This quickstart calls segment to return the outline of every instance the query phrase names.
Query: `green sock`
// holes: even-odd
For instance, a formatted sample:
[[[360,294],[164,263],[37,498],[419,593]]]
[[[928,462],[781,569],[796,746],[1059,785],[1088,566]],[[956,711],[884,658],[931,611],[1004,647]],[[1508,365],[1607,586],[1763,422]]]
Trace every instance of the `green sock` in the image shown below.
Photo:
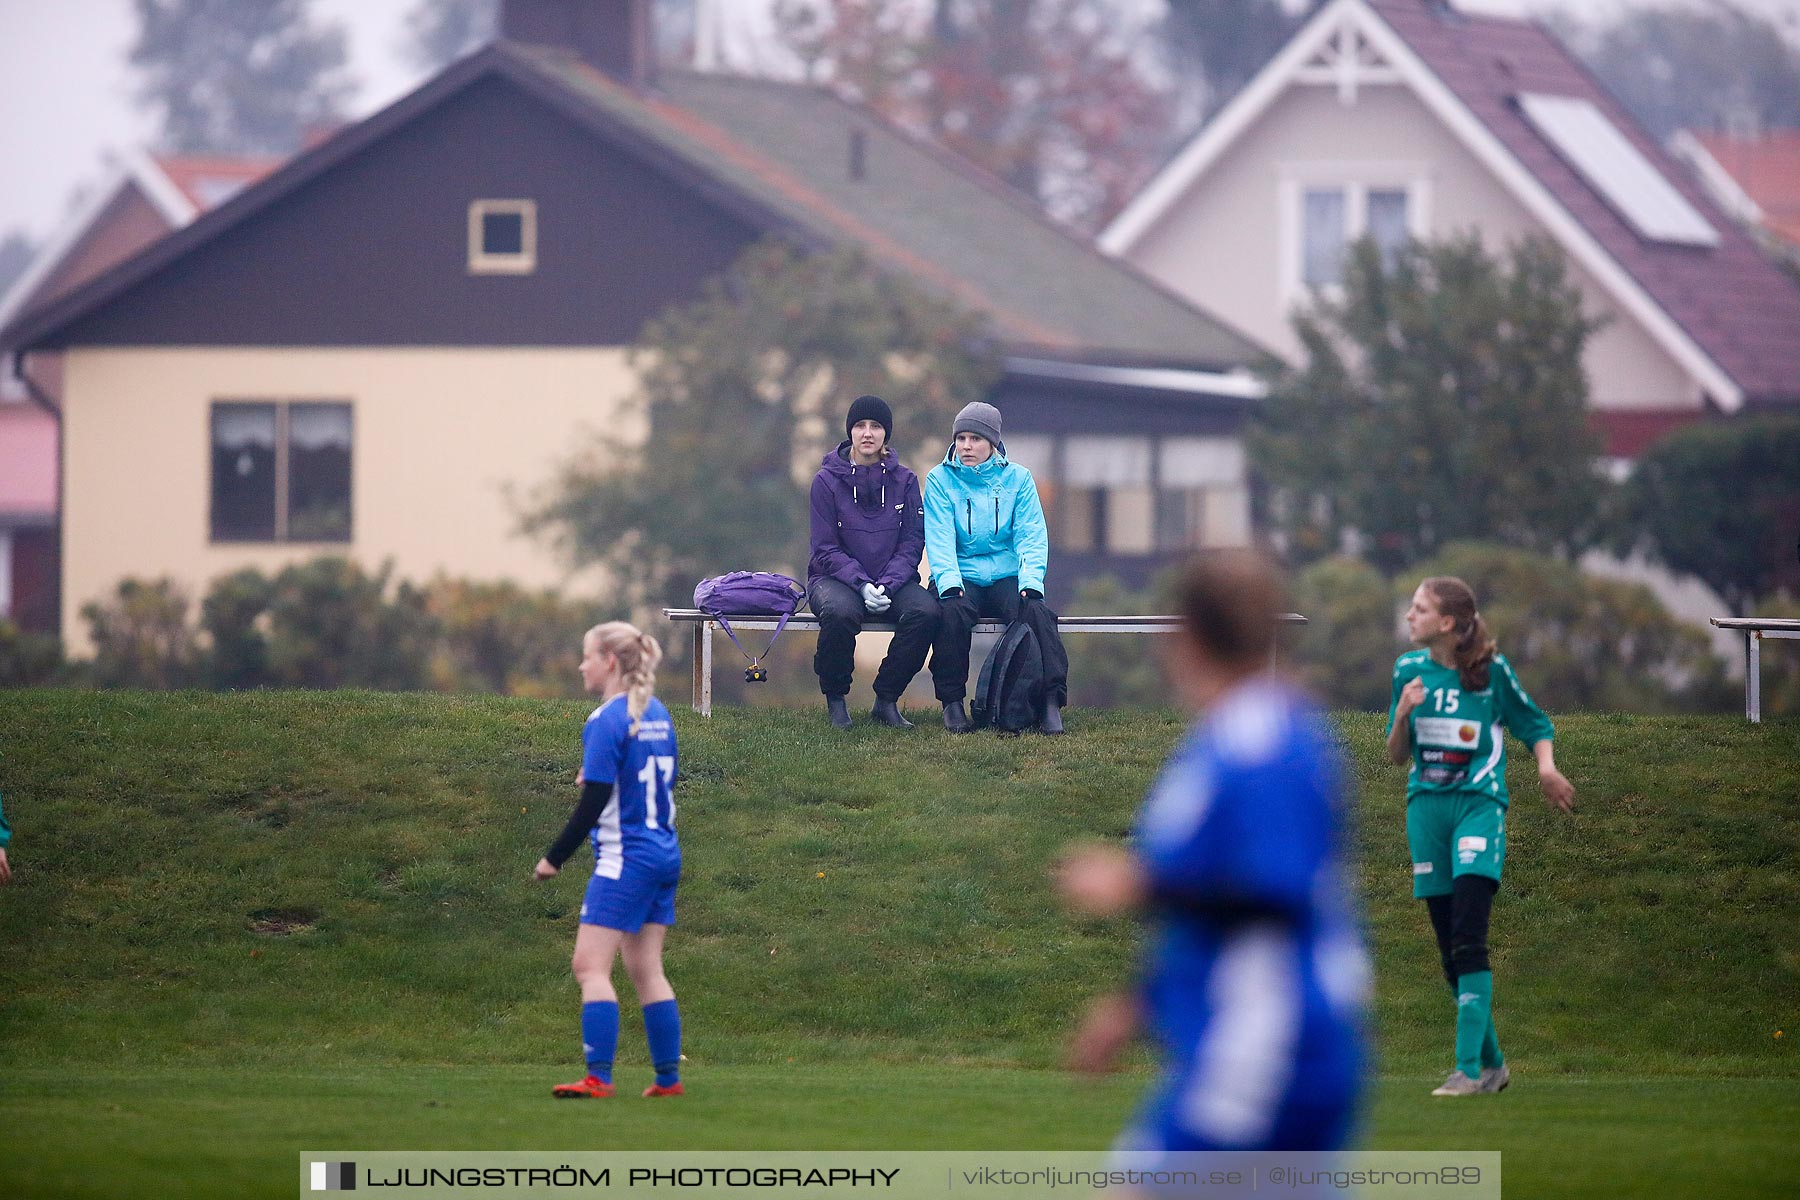
[[[1490,1010],[1485,1033],[1482,1040],[1480,1055],[1480,1062],[1483,1068],[1496,1068],[1504,1064],[1504,1058],[1498,1044],[1497,1035],[1491,1011],[1491,995],[1490,997]]]
[[[1492,975],[1490,970],[1460,975],[1457,982],[1456,1067],[1471,1078],[1479,1078],[1483,1046],[1492,1029],[1491,1010]]]

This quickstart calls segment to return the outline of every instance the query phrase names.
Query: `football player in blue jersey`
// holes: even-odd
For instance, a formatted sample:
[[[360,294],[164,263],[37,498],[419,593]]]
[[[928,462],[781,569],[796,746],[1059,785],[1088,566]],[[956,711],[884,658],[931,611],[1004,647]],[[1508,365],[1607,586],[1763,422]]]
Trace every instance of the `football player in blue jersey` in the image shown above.
[[[584,838],[592,840],[596,866],[586,888],[572,965],[582,996],[581,1030],[588,1075],[580,1081],[552,1088],[559,1098],[601,1098],[613,1095],[612,1070],[619,1033],[619,1008],[611,977],[615,957],[622,956],[642,1011],[655,1079],[643,1096],[680,1096],[681,1026],[675,995],[661,964],[665,936],[675,920],[674,900],[681,869],[673,792],[679,759],[669,711],[652,695],[661,649],[656,641],[626,622],[608,622],[586,632],[579,669],[585,689],[602,697],[582,728],[581,798],[565,827],[534,868],[537,880],[551,879]]]
[[[1406,826],[1412,862],[1413,895],[1425,902],[1438,945],[1443,972],[1456,999],[1455,1068],[1432,1095],[1450,1097],[1500,1092],[1510,1084],[1510,1071],[1501,1053],[1492,1012],[1492,981],[1488,945],[1489,917],[1506,858],[1506,731],[1532,747],[1546,804],[1565,813],[1573,808],[1574,787],[1555,765],[1552,722],[1527,694],[1478,613],[1474,594],[1464,580],[1433,576],[1417,587],[1404,618],[1412,641],[1421,647],[1400,656],[1394,667],[1387,750],[1395,765],[1411,763],[1407,787]]]
[[[1363,1089],[1368,966],[1345,864],[1348,842],[1344,772],[1332,733],[1312,703],[1268,670],[1278,614],[1287,607],[1279,574],[1264,558],[1251,552],[1232,552],[1199,559],[1184,574],[1179,601],[1184,623],[1166,663],[1170,681],[1196,721],[1170,758],[1141,810],[1129,847],[1082,847],[1064,858],[1058,888],[1071,909],[1089,916],[1141,912],[1151,927],[1139,987],[1097,1000],[1071,1044],[1071,1066],[1090,1073],[1108,1069],[1141,1027],[1147,1027],[1163,1053],[1165,1073],[1117,1144],[1125,1162],[1149,1169],[1172,1153],[1223,1150],[1336,1150],[1347,1144]]]

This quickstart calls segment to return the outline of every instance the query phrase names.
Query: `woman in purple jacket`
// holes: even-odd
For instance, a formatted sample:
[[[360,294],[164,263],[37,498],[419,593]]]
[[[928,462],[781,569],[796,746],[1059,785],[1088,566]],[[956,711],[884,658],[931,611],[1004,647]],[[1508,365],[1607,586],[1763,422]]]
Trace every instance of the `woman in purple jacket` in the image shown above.
[[[832,724],[841,730],[852,727],[846,701],[852,678],[855,639],[867,617],[891,621],[897,626],[893,642],[875,677],[873,719],[892,728],[912,728],[896,706],[901,693],[923,666],[939,625],[937,599],[919,583],[918,573],[924,545],[923,508],[918,478],[895,458],[890,446],[894,421],[888,403],[867,394],[852,402],[845,422],[846,440],[825,456],[811,487],[811,556],[808,569],[809,603],[821,626],[814,665]]]

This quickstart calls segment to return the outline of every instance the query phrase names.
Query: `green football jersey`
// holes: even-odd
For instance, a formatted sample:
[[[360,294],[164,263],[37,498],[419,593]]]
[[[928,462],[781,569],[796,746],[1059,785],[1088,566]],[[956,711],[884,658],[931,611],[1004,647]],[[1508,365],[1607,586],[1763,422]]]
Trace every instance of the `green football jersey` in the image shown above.
[[[1415,678],[1423,679],[1426,698],[1410,713],[1412,759],[1406,795],[1463,791],[1487,795],[1507,805],[1504,732],[1509,730],[1528,746],[1555,736],[1552,722],[1526,693],[1505,657],[1497,653],[1489,669],[1489,687],[1478,691],[1465,690],[1457,670],[1437,664],[1426,649],[1402,654],[1395,663],[1388,726],[1391,732],[1401,691]]]

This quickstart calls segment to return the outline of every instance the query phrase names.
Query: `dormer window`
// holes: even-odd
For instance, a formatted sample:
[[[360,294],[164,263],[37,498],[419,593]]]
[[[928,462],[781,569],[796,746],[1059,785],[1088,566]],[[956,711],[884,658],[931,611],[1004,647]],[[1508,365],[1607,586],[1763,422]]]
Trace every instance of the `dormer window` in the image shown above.
[[[536,268],[537,229],[535,201],[527,199],[484,199],[471,202],[468,221],[468,269],[471,274],[530,274]]]

